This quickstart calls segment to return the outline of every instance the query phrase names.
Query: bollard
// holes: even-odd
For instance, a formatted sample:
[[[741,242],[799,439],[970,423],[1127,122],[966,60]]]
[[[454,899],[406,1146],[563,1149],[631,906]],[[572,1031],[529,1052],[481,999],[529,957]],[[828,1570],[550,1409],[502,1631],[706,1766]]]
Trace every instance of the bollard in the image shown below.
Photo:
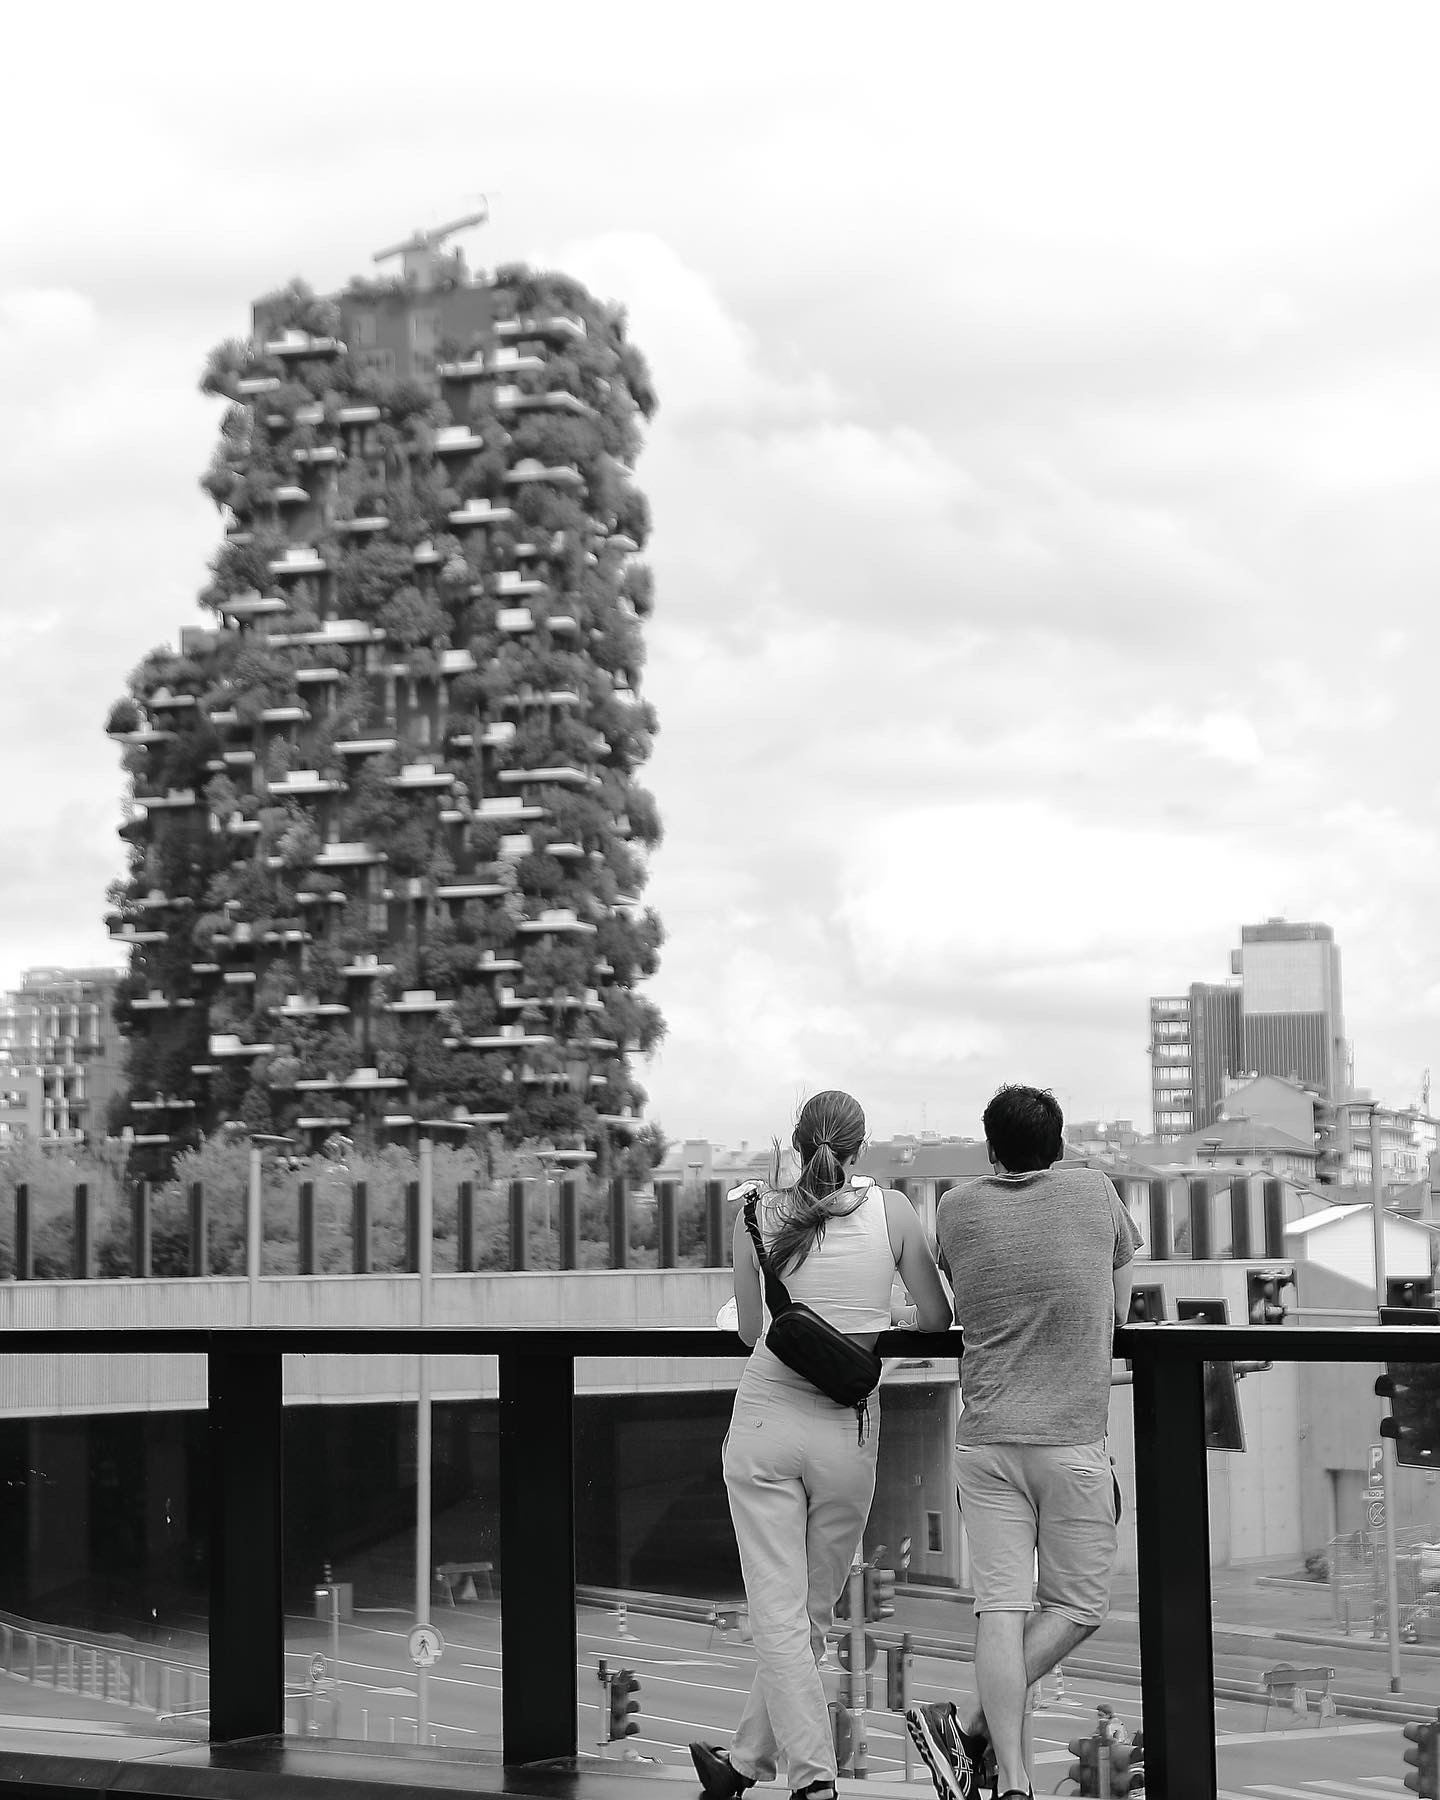
[[[564,1270],[575,1270],[579,1268],[579,1216],[578,1182],[573,1176],[559,1181],[560,1267]]]
[[[474,1182],[467,1180],[459,1182],[457,1202],[457,1264],[459,1272],[466,1273],[473,1271],[475,1258],[474,1243]]]
[[[658,1219],[658,1238],[659,1266],[663,1269],[674,1269],[678,1263],[677,1184],[673,1181],[655,1182]]]
[[[725,1187],[722,1181],[712,1179],[705,1183],[705,1223],[706,1263],[708,1268],[725,1268],[728,1263],[724,1238],[724,1205]]]
[[[509,1264],[511,1272],[524,1272],[528,1267],[526,1185],[523,1180],[512,1180],[509,1185],[509,1241],[510,1255]]]
[[[28,1183],[16,1183],[15,1193],[15,1279],[26,1280],[33,1279],[33,1246],[31,1226],[30,1193]]]
[[[370,1235],[368,1185],[364,1180],[356,1180],[352,1186],[352,1217],[353,1269],[356,1274],[370,1273]]]
[[[316,1238],[315,1183],[307,1179],[299,1184],[298,1195],[298,1274],[311,1276],[316,1273]]]
[[[624,1177],[614,1177],[610,1183],[610,1266],[614,1269],[626,1269],[629,1265],[629,1189]]]
[[[405,1196],[405,1272],[418,1274],[420,1267],[420,1193],[418,1180],[406,1183]]]
[[[88,1183],[77,1183],[74,1190],[74,1227],[72,1253],[73,1274],[76,1279],[88,1279],[92,1273],[91,1215]]]
[[[146,1180],[136,1180],[132,1190],[132,1275],[138,1278],[149,1278],[152,1273],[151,1205],[150,1185]]]
[[[190,1275],[194,1277],[208,1276],[208,1211],[203,1181],[190,1184],[188,1196],[189,1204]]]

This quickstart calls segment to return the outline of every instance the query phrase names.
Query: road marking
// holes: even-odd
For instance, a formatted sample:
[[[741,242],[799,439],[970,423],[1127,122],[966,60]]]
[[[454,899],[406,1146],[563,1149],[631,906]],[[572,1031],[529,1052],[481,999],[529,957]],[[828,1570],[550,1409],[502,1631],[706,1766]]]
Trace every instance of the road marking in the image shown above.
[[[1279,1796],[1284,1800],[1318,1800],[1313,1785],[1306,1788],[1299,1788],[1263,1783],[1255,1783],[1248,1786],[1248,1793]],[[1359,1791],[1352,1788],[1347,1791],[1353,1796]]]
[[[1337,1738],[1395,1732],[1395,1723],[1368,1722],[1357,1722],[1325,1727],[1298,1727],[1292,1730],[1229,1732],[1217,1735],[1216,1744],[1218,1749],[1265,1743],[1279,1744],[1316,1741],[1326,1738]],[[1387,1778],[1360,1778],[1383,1780]]]
[[[1345,1796],[1347,1800],[1356,1800],[1362,1791],[1355,1786],[1354,1782],[1342,1783],[1320,1778],[1316,1778],[1307,1782],[1306,1786]],[[1394,1787],[1401,1788],[1402,1784],[1397,1781]],[[1384,1780],[1389,1778],[1378,1778]],[[1367,1778],[1373,1780],[1377,1778]]]

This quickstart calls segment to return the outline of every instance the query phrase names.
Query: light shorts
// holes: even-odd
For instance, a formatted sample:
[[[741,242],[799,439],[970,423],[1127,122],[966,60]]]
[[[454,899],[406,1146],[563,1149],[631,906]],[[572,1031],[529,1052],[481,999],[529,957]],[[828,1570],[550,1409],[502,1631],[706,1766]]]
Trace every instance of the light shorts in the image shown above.
[[[1110,1579],[1117,1551],[1116,1492],[1104,1439],[1086,1445],[957,1445],[954,1458],[955,1475],[970,1552],[975,1612],[1029,1612],[1037,1604],[1086,1627],[1099,1626],[1108,1612]]]

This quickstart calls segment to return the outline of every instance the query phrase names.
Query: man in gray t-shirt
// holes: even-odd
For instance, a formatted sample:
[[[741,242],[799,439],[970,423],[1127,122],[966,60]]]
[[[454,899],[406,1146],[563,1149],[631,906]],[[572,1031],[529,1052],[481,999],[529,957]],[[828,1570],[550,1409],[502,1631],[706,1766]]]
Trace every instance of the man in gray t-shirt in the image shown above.
[[[1055,1167],[1063,1150],[1063,1117],[1053,1094],[1027,1087],[1005,1087],[986,1107],[984,1125],[993,1174],[948,1191],[939,1202],[936,1227],[941,1259],[954,1287],[956,1323],[964,1334],[956,1477],[970,1549],[975,1596],[977,1697],[967,1711],[945,1703],[910,1708],[906,1724],[943,1800],[974,1800],[986,1749],[994,1750],[999,1800],[1025,1800],[1030,1788],[1022,1756],[1025,1691],[1095,1631],[1105,1617],[1116,1546],[1115,1490],[1106,1445],[1113,1330],[1128,1312],[1132,1260],[1141,1238],[1108,1177],[1094,1169]]]

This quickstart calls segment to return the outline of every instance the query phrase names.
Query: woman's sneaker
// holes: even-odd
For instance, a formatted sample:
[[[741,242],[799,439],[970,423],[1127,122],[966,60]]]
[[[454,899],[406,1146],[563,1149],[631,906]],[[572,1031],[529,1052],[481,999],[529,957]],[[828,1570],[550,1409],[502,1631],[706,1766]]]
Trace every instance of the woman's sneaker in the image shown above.
[[[953,1703],[938,1702],[913,1705],[906,1710],[906,1726],[914,1745],[929,1770],[939,1800],[978,1800],[982,1768],[988,1741],[983,1734],[964,1732]]]

